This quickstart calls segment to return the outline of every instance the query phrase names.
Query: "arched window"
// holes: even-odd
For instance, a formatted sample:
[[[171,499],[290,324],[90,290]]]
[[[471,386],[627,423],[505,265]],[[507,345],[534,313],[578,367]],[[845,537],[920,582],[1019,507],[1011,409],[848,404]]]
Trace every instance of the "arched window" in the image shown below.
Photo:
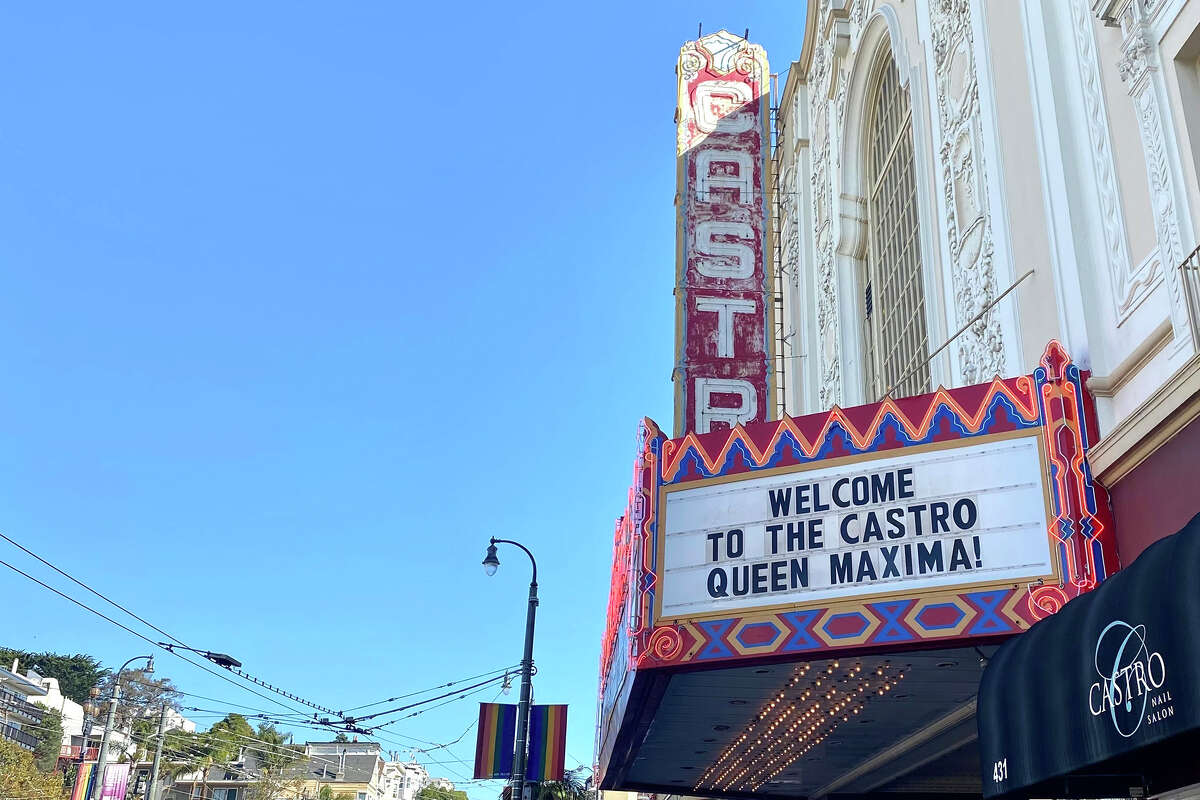
[[[866,172],[868,183],[868,254],[860,284],[863,288],[863,332],[866,398],[868,402],[881,398],[890,389],[893,396],[909,396],[929,391],[928,344],[919,238],[911,111],[907,89],[901,87],[894,61],[889,55],[885,59],[873,93],[869,95],[866,147]]]

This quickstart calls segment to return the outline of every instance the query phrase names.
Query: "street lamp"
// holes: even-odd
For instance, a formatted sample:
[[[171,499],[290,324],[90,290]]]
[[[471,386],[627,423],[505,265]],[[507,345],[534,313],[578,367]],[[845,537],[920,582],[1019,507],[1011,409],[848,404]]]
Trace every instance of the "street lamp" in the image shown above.
[[[119,698],[121,674],[129,664],[142,659],[147,659],[148,663],[143,672],[148,674],[153,673],[154,656],[150,655],[131,658],[119,668],[114,679],[112,696],[110,700],[106,725],[103,733],[90,800],[98,800],[102,791],[104,771],[106,766],[110,734],[115,722],[115,714]]]
[[[95,719],[101,713],[97,702],[100,692],[98,687],[92,686],[88,692],[88,701],[83,704],[82,708],[84,715],[81,731],[82,735],[82,740],[79,759],[81,764],[85,762],[88,746],[88,742]]]
[[[537,565],[532,553],[518,542],[491,537],[483,564],[486,575],[493,576],[499,567],[496,544],[501,543],[514,545],[526,553],[532,563],[532,579],[530,583],[523,657],[521,664],[521,681],[512,782],[515,790],[512,800],[524,800],[527,747],[527,730],[531,693],[531,678],[533,662],[533,644],[536,610],[538,605],[537,586]]]

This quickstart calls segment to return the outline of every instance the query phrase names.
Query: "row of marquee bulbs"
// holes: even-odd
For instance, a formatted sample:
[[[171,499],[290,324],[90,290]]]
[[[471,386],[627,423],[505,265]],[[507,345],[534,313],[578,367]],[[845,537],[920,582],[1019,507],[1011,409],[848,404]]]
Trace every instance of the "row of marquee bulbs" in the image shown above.
[[[904,676],[903,669],[893,671],[890,663],[881,664],[864,676],[862,664],[857,662],[838,677],[832,677],[841,666],[839,661],[833,661],[823,669],[817,668],[811,680],[802,688],[797,687],[814,669],[811,663],[798,665],[785,685],[766,702],[740,735],[728,745],[715,762],[709,766],[695,786],[696,791],[706,788],[727,791],[736,786],[742,791],[748,784],[753,792],[774,778],[823,741],[842,723],[859,714],[870,700],[887,695]]]

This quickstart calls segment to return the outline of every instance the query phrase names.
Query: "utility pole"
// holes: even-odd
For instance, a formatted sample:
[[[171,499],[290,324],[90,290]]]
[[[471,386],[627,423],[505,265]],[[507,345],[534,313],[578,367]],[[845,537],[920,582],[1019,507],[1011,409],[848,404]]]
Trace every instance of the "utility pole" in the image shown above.
[[[155,753],[153,759],[149,782],[146,789],[145,800],[157,800],[158,796],[157,784],[160,762],[165,735],[164,731],[167,708],[165,701],[161,709]]]
[[[134,660],[148,659],[148,665],[143,671],[147,673],[153,673],[153,656],[140,656],[129,659],[117,670],[113,683],[113,690],[108,711],[106,725],[103,733],[95,771],[95,777],[90,800],[100,800],[103,792],[104,773],[106,768],[110,737],[115,723],[115,714],[117,709],[120,693],[120,681],[122,673]]]

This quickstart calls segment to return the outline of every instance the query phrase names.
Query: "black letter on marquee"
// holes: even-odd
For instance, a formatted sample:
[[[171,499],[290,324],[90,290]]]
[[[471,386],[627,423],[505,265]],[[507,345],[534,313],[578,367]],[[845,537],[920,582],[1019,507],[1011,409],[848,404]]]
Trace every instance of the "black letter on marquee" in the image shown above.
[[[712,554],[711,561],[715,562],[719,560],[718,543],[723,535],[721,532],[708,533],[706,538],[712,543]]]
[[[915,535],[918,536],[923,535],[922,513],[927,509],[926,503],[907,506],[907,511],[914,515]]]
[[[950,528],[947,522],[950,513],[949,504],[941,501],[930,503],[931,527],[931,533],[937,534],[940,528],[942,532],[949,532]]]
[[[718,567],[711,570],[708,577],[708,592],[712,598],[728,597],[728,577],[724,569]]]
[[[749,567],[745,565],[731,568],[733,588],[733,594],[736,596],[745,596],[749,591]],[[741,581],[739,585],[739,572],[741,577]]]
[[[787,561],[772,561],[770,566],[771,574],[771,592],[777,592],[787,591]]]
[[[973,501],[969,498],[964,498],[957,501],[953,508],[953,516],[956,526],[961,530],[968,530],[975,526],[977,519],[977,508]]]
[[[807,557],[803,557],[799,559],[794,558],[790,560],[790,568],[791,588],[808,588],[808,570]]]
[[[770,534],[771,542],[771,553],[774,554],[778,553],[778,546],[777,537],[783,526],[778,524],[766,525],[766,531]]]
[[[742,556],[744,551],[744,535],[742,529],[733,529],[727,532],[727,556],[730,558],[738,558]]]
[[[899,553],[899,546],[893,546],[891,547],[882,547],[880,550],[885,562],[882,578],[894,577],[900,577],[900,571],[896,564],[896,560]]]
[[[755,594],[767,592],[767,572],[768,564],[764,562],[760,562],[752,565],[752,590]]]
[[[843,541],[849,544],[857,544],[858,540],[848,533],[848,524],[857,519],[858,515],[857,513],[850,513],[843,517],[840,527],[841,537]]]
[[[858,571],[855,582],[861,582],[866,578],[872,580],[876,580],[877,576],[869,551],[863,551],[859,553],[860,560]]]
[[[965,569],[969,570],[973,567],[972,562],[968,555],[964,542],[960,537],[953,540],[951,559],[949,570],[954,571],[961,569]]]
[[[872,486],[873,503],[892,502],[895,498],[895,472],[888,472],[884,473],[876,473],[871,476]]]
[[[769,495],[773,518],[789,515],[789,511],[792,489],[789,487],[782,490],[769,489]]]
[[[848,583],[853,582],[853,567],[852,554],[848,552],[841,554],[830,554],[830,581],[831,585],[835,585],[839,583]]]
[[[941,541],[933,541],[927,545],[925,541],[917,542],[918,559],[920,574],[924,574],[928,571],[933,572],[940,572],[944,570],[944,566]]]

